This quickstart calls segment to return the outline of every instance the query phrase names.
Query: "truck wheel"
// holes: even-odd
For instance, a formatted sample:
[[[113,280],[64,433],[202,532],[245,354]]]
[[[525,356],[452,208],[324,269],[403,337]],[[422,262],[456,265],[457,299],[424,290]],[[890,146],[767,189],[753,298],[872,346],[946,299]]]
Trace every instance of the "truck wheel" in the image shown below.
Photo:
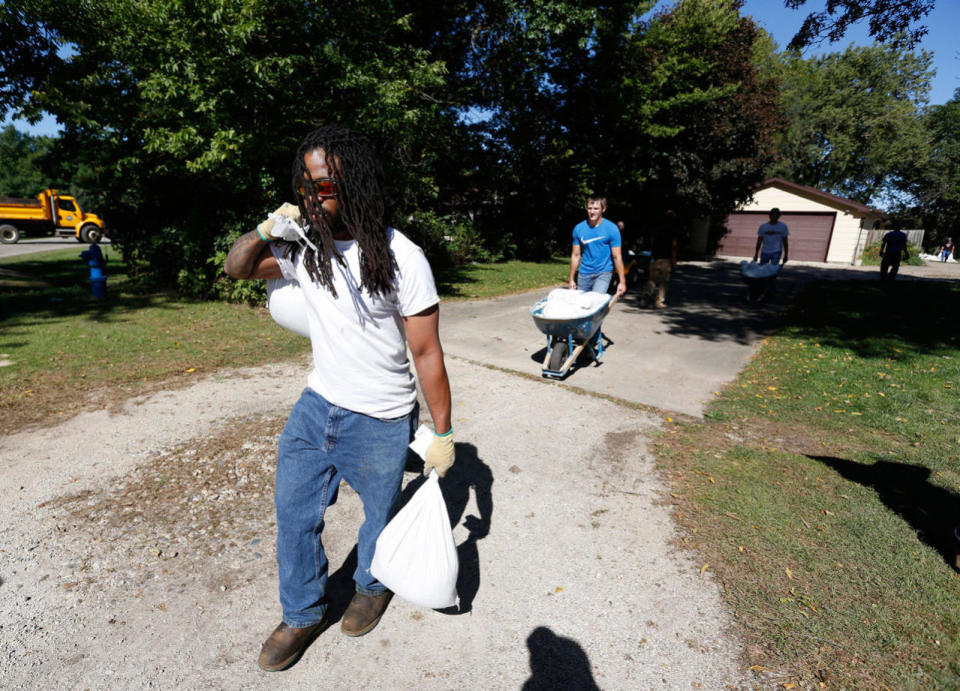
[[[81,241],[87,243],[98,243],[102,238],[102,232],[100,228],[92,224],[88,224],[81,227],[80,235]]]
[[[18,229],[12,225],[6,224],[8,225],[0,225],[0,241],[4,244],[16,244],[20,238],[20,233]]]

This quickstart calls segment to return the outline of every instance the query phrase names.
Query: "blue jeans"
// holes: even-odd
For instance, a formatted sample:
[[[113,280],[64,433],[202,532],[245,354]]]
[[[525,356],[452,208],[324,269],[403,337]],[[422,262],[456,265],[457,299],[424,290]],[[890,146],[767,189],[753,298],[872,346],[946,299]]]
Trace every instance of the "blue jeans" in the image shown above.
[[[354,577],[357,591],[370,595],[381,595],[386,589],[369,573],[377,538],[393,514],[400,493],[408,446],[418,422],[419,411],[417,406],[406,416],[389,420],[382,420],[334,406],[308,387],[294,406],[279,440],[275,498],[278,531],[277,548],[280,599],[285,623],[291,627],[302,628],[318,623],[325,613],[328,563],[321,540],[325,509],[335,503],[341,478],[360,494],[365,518],[358,535],[358,562]]]
[[[779,263],[781,255],[781,251],[779,250],[775,252],[761,252],[759,261],[760,265],[770,263],[775,264]]]
[[[578,274],[577,283],[577,287],[579,290],[603,293],[607,293],[612,277],[612,271],[592,274]]]

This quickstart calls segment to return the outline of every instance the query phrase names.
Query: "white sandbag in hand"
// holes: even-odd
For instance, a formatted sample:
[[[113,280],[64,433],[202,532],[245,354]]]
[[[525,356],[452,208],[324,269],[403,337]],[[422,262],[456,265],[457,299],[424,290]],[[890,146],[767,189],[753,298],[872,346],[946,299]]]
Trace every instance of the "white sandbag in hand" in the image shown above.
[[[456,605],[459,601],[456,591],[458,571],[458,557],[446,507],[436,471],[432,471],[425,482],[383,530],[377,540],[375,553],[371,566],[371,574],[401,598],[415,604],[435,609],[442,609]]]

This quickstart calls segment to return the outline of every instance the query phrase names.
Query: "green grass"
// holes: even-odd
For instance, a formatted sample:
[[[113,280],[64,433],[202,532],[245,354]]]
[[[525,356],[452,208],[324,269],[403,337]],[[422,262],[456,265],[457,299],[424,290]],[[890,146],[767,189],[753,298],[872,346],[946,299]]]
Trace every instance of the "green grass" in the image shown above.
[[[0,362],[10,363],[0,367],[0,412],[9,431],[30,423],[51,423],[87,408],[104,406],[159,386],[174,386],[223,367],[252,366],[309,352],[309,342],[276,326],[265,309],[214,302],[188,301],[166,293],[141,294],[130,291],[116,250],[104,246],[108,260],[108,296],[102,300],[92,300],[86,264],[78,257],[85,246],[0,259]],[[437,272],[438,289],[445,298],[490,297],[561,282],[566,276],[566,261],[557,259],[546,263],[512,262],[490,265],[475,265]]]
[[[960,313],[960,284],[927,282],[892,285],[825,282],[811,285],[741,376],[709,407],[706,422],[673,424],[658,442],[659,460],[676,487],[676,513],[691,546],[695,546],[720,579],[740,621],[754,644],[748,664],[775,670],[782,681],[818,686],[825,678],[828,687],[955,688],[960,684],[960,576],[952,566],[960,544],[951,536],[960,519],[960,343],[955,316]]]
[[[92,300],[86,264],[78,259],[79,250],[60,250],[0,260],[0,360],[11,363],[0,368],[0,410],[9,431],[25,424],[56,421],[86,407],[109,405],[162,381],[175,385],[222,367],[255,365],[308,352],[308,341],[275,326],[265,309],[211,302],[187,301],[165,294],[136,294],[125,291],[126,281],[114,251],[107,267],[108,293],[104,300]]]
[[[494,297],[566,282],[569,274],[569,258],[556,257],[544,262],[531,262],[513,261],[490,264],[477,264],[438,270],[435,276],[439,293],[445,298],[473,299]]]

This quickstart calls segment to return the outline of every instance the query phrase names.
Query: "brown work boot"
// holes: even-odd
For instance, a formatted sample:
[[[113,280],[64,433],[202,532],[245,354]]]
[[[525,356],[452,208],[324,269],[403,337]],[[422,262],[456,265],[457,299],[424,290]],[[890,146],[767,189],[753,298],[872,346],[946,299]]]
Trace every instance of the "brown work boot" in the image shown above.
[[[372,596],[356,592],[341,620],[341,631],[348,636],[362,636],[375,628],[383,614],[392,596],[392,592],[387,591],[380,596]]]
[[[297,662],[302,654],[322,631],[326,624],[326,616],[318,624],[303,628],[295,628],[281,622],[269,637],[262,645],[258,661],[260,668],[266,671],[280,671],[288,668]]]

